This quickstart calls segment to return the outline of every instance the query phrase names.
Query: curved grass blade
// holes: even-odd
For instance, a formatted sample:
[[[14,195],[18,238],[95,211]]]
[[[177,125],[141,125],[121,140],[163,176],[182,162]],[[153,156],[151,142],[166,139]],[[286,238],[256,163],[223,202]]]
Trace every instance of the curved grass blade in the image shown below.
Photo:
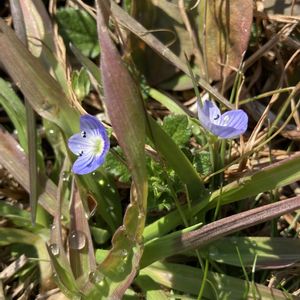
[[[188,159],[172,139],[160,126],[160,125],[155,122],[152,117],[148,116],[149,125],[149,129],[148,136],[152,141],[155,145],[157,149],[163,156],[170,168],[174,169],[180,178],[187,187],[189,194],[190,198],[195,201],[200,199],[206,194],[203,182],[199,175]]]
[[[199,199],[199,196],[204,194],[204,186],[202,181],[200,177],[195,170],[190,162],[183,153],[180,149],[174,142],[170,136],[166,134],[162,128],[150,117],[148,115],[148,124],[150,127],[147,134],[149,138],[153,141],[159,151],[164,157],[170,167],[174,169],[181,179],[188,187],[189,192],[192,199],[197,200]],[[88,70],[97,82],[100,87],[102,85],[101,78],[99,74],[97,66],[87,58],[82,56],[78,50],[73,46],[71,48],[76,56],[79,60]],[[184,112],[178,109],[178,113],[184,113]]]
[[[26,126],[25,107],[8,82],[0,78],[0,103],[3,107],[14,126],[17,132],[19,142],[22,148],[27,152],[27,145]]]
[[[14,177],[23,187],[23,188],[29,192],[29,180],[27,175],[28,169],[28,161],[23,149],[20,146],[12,137],[9,133],[0,128],[0,141],[1,139],[0,148],[0,162]],[[39,198],[39,202],[49,213],[53,215],[55,214],[56,200],[56,192],[57,188],[53,182],[47,178],[43,178],[42,181],[44,185],[44,189]],[[67,207],[63,206],[62,210],[62,214],[67,217]]]
[[[128,29],[139,38],[141,39],[149,46],[165,59],[189,76],[190,74],[187,65],[178,57],[167,47],[158,40],[153,34],[149,33],[147,29],[134,19],[115,3],[112,0],[112,11],[114,15],[120,23],[123,26]],[[203,79],[197,76],[197,81],[201,87],[211,94],[211,95],[228,108],[233,109],[232,104],[226,99],[216,90],[212,87]]]
[[[205,245],[222,237],[260,223],[265,222],[289,212],[296,210],[300,208],[300,196],[292,198],[267,205],[253,209],[224,218],[206,225],[199,229],[189,232],[176,235],[174,233],[159,239],[154,240],[145,245],[144,253],[141,264],[143,266],[147,266],[154,262],[169,256],[183,252],[197,249]]]
[[[230,204],[228,203],[236,202],[248,197],[254,196],[262,192],[285,186],[294,182],[300,179],[300,171],[299,167],[300,161],[300,154],[295,154],[289,158],[273,164],[251,175],[246,176],[242,178],[232,182],[218,190],[217,190],[200,202],[196,204],[189,210],[186,206],[182,208],[183,213],[187,213],[191,212],[191,216],[197,215],[201,210],[210,209],[216,206],[219,200],[221,205]],[[174,211],[147,226],[144,231],[144,239],[149,240],[155,237],[162,236],[169,232],[182,223],[182,219],[177,211]]]
[[[25,97],[26,124],[27,124],[27,135],[28,143],[27,147],[28,151],[29,169],[29,177],[30,191],[29,195],[30,199],[31,215],[32,224],[35,224],[37,211],[37,205],[39,194],[40,193],[39,188],[40,184],[38,174],[38,164],[37,159],[38,155],[37,144],[36,119],[35,113],[32,107]],[[12,8],[12,14],[14,22],[14,26],[18,37],[26,46],[28,45],[26,37],[28,34],[27,30],[23,31],[25,27],[25,20],[24,16],[21,16],[20,3],[10,1]],[[24,32],[26,35],[25,37]]]
[[[49,263],[49,258],[45,244],[44,239],[36,233],[32,233],[21,229],[11,228],[0,228],[0,235],[1,237],[0,242],[0,246],[5,246],[13,244],[17,244],[19,243],[34,246],[37,252],[37,255],[40,260],[39,262],[41,275],[41,280],[42,288],[46,288],[49,283],[49,280],[51,280],[51,267]]]
[[[40,61],[32,55],[15,35],[13,31],[8,27],[2,19],[0,19],[0,41],[1,47],[0,56],[0,60],[5,67],[7,71],[37,113],[48,120],[53,121],[62,129],[66,135],[71,136],[75,130],[77,125],[76,121],[79,119],[79,115],[78,111],[71,107],[71,100],[68,99],[57,82],[49,74],[42,65]]]
[[[69,250],[70,264],[75,278],[82,292],[85,290],[89,289],[90,282],[89,279],[91,273],[95,272],[96,264],[93,244],[90,231],[89,226],[79,192],[76,187],[75,183],[73,181],[72,193],[72,197],[70,205],[70,222],[69,245]]]
[[[64,248],[64,243],[62,231],[62,227],[61,212],[62,206],[66,197],[66,193],[68,186],[68,181],[65,180],[65,173],[68,168],[69,170],[69,163],[67,159],[65,159],[60,175],[58,188],[57,191],[57,202],[55,206],[55,213],[50,233],[50,241],[47,245],[47,249],[50,257],[52,266],[54,270],[54,278],[61,290],[64,294],[71,298],[77,298],[81,296],[80,289],[76,281],[76,279],[72,271],[66,252]]]
[[[102,284],[98,286],[98,290],[91,290],[89,297],[92,299],[97,294],[115,299],[121,298],[133,280],[137,270],[142,253],[141,241],[145,220],[145,214],[147,207],[147,176],[144,147],[145,147],[145,113],[141,96],[137,87],[130,75],[109,35],[107,23],[110,12],[108,2],[104,1],[97,1],[97,19],[98,33],[101,51],[101,76],[103,84],[104,95],[104,99],[111,122],[119,143],[124,152],[132,175],[133,181],[131,191],[130,204],[125,213],[123,224],[114,235],[112,241],[112,248],[108,255],[100,265],[99,270],[104,276],[101,280]]]
[[[148,276],[159,284],[175,290],[194,295],[198,295],[203,276],[203,272],[201,269],[180,264],[166,263],[156,263],[140,271],[140,276]],[[249,282],[230,276],[209,271],[203,295],[205,299],[219,299],[230,300],[251,299],[255,299],[253,296],[253,291]],[[273,288],[269,288],[261,284],[257,284],[255,283],[253,287],[256,292],[257,299],[275,300],[284,300],[288,299],[299,300],[300,298]]]
[[[252,267],[255,257],[257,257],[255,265],[255,270],[268,269],[280,269],[285,268],[294,264],[300,260],[300,255],[298,250],[300,246],[300,240],[298,239],[278,237],[242,237],[236,236],[238,237],[231,237],[223,238],[212,243],[203,249],[203,253],[208,255],[209,259],[217,261],[217,262],[239,267],[241,266],[236,249],[238,248],[245,267]]]

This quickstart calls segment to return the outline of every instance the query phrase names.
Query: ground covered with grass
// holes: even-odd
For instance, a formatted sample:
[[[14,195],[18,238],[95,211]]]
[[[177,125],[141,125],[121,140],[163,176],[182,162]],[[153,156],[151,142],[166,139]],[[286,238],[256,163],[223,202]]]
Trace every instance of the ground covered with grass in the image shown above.
[[[300,85],[300,3],[294,0],[193,1],[175,0],[112,0],[80,1],[4,0],[0,8],[0,299],[208,299],[300,299],[299,261],[300,163],[299,143],[300,137],[299,93]]]

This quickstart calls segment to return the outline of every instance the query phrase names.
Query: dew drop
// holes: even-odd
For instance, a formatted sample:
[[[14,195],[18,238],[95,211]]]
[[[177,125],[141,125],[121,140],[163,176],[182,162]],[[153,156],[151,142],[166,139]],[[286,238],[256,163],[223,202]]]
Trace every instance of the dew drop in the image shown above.
[[[128,255],[128,251],[126,249],[122,249],[121,252],[121,256],[123,257],[127,257]]]
[[[119,228],[119,230],[123,232],[127,230],[126,229],[125,225],[121,225]]]
[[[17,148],[20,152],[24,152],[24,149],[18,144],[17,143]]]
[[[54,223],[53,225],[52,223],[51,228],[52,231],[56,229],[56,225]]]
[[[102,280],[97,284],[102,287],[105,285],[105,281],[103,280]]]
[[[99,184],[102,186],[106,185],[105,184],[105,182],[102,178],[100,181],[99,179]]]
[[[80,231],[72,231],[69,236],[69,242],[70,248],[76,250],[80,250],[84,248],[86,244],[86,237],[84,233]]]
[[[54,256],[58,256],[60,251],[58,245],[54,243],[52,245],[51,243],[49,247],[51,252]]]
[[[122,264],[117,267],[119,268],[117,268],[120,273],[123,273],[125,270],[125,268],[123,264]]]
[[[144,213],[139,213],[138,216],[139,221],[140,220],[144,219],[145,215]]]
[[[93,283],[98,284],[102,281],[103,281],[103,275],[97,271],[93,271],[89,273],[89,281]]]
[[[92,172],[92,176],[95,176],[96,174],[96,172]]]
[[[70,172],[68,172],[64,171],[62,175],[62,179],[65,183],[66,182],[70,180]]]
[[[110,212],[114,211],[114,207],[112,206],[110,206],[106,208],[107,213],[108,212]]]
[[[50,135],[54,134],[56,132],[52,129],[50,129],[49,132]]]

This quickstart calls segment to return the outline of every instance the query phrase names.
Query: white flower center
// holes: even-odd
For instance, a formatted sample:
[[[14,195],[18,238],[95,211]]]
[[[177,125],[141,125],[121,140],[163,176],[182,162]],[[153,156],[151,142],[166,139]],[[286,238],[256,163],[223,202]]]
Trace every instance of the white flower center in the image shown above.
[[[94,139],[93,144],[93,150],[92,150],[95,155],[100,155],[103,151],[104,146],[104,142],[102,138],[100,137],[98,137]]]

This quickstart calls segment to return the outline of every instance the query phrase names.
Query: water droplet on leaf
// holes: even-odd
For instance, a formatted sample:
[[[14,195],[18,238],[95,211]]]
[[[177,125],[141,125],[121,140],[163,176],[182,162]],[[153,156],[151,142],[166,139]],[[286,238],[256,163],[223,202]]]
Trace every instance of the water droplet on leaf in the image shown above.
[[[68,172],[64,171],[62,175],[62,179],[65,183],[66,182],[70,180],[70,172]]]
[[[99,284],[102,280],[103,282],[103,277],[104,277],[100,272],[96,271],[93,271],[89,273],[89,278],[90,282],[97,284]]]
[[[84,248],[86,244],[86,237],[84,233],[80,231],[72,231],[69,236],[69,242],[70,248],[76,250],[80,250]]]
[[[140,220],[144,219],[145,215],[144,213],[139,213],[138,216],[139,221]]]
[[[108,212],[112,212],[114,209],[114,207],[112,206],[110,206],[106,208],[107,213]]]
[[[54,256],[58,256],[60,251],[58,245],[54,243],[52,245],[51,243],[49,247],[51,252]]]

